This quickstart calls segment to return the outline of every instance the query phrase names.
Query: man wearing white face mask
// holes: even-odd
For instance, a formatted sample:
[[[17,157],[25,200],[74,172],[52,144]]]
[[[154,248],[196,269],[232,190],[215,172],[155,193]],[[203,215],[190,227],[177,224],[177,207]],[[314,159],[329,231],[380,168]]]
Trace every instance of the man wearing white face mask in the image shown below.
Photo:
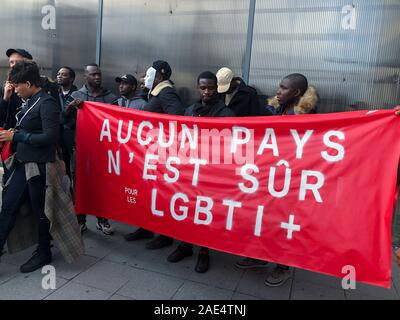
[[[172,72],[170,65],[165,61],[160,60],[153,62],[152,66],[147,70],[144,82],[145,87],[149,89],[148,102],[144,107],[144,111],[178,115],[184,115],[184,106],[174,87],[173,83],[170,79]],[[173,239],[163,235],[159,235],[158,237],[146,244],[146,249],[159,249],[173,244]],[[153,237],[153,232],[139,227],[135,232],[125,235],[125,241],[132,241],[142,239],[148,239]]]
[[[152,66],[147,70],[145,79],[145,87],[150,90],[148,104],[144,108],[145,111],[179,115],[184,115],[184,106],[174,87],[173,82],[169,79],[172,73],[171,68],[166,61],[160,60],[153,62]]]

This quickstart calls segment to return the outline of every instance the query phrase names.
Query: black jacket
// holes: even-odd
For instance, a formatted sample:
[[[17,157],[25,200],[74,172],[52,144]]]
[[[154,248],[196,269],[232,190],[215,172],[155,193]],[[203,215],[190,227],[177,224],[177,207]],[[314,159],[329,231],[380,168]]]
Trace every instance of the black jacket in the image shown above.
[[[169,81],[164,81],[154,88],[152,92],[149,96],[149,102],[145,105],[144,110],[145,111],[161,113],[179,115],[184,115],[184,107],[182,102],[175,89]],[[162,88],[160,91],[157,89]]]
[[[75,128],[76,124],[76,109],[74,108],[69,111],[70,112],[65,112],[65,108],[68,104],[74,100],[72,96],[73,92],[77,91],[77,87],[73,85],[71,89],[68,93],[64,95],[60,86],[59,91],[59,102],[62,107],[61,110],[60,116],[60,120],[61,124],[64,128],[71,129]]]
[[[30,162],[43,163],[56,161],[56,146],[58,139],[60,122],[59,119],[60,110],[56,100],[45,92],[41,90],[27,101],[23,106],[21,111],[17,116],[18,120],[17,127],[18,131],[14,134],[13,143],[17,143],[17,159],[22,162]]]
[[[237,116],[259,116],[261,111],[258,97],[256,89],[250,86],[246,85],[244,81],[240,78],[235,78],[240,82],[238,90],[230,102],[228,106],[235,114]]]
[[[16,114],[20,111],[23,101],[19,98],[15,92],[10,97],[9,101],[2,100],[3,94],[1,95],[0,102],[0,126],[6,129],[14,128],[16,123],[16,117],[15,119]],[[60,109],[61,107],[58,98],[58,87],[54,82],[49,81],[47,77],[41,76],[42,82],[41,86],[45,92],[55,98],[57,104]]]
[[[215,103],[209,106],[203,106],[200,101],[188,107],[185,111],[185,116],[209,117],[234,117],[235,115],[232,110],[225,106],[224,102],[218,99]]]

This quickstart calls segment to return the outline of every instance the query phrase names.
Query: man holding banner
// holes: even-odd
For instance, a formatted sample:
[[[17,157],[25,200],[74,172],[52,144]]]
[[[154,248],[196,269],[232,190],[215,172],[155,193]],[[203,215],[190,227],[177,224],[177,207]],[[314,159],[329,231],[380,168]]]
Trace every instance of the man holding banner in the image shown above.
[[[235,115],[233,111],[225,105],[223,101],[219,98],[217,90],[217,76],[211,72],[207,71],[201,73],[198,77],[197,82],[200,95],[200,101],[188,107],[185,112],[185,116],[202,117],[234,117]],[[168,261],[174,263],[178,262],[186,257],[194,255],[193,254],[192,244],[181,242],[175,251],[168,256]],[[205,247],[201,247],[199,251],[195,271],[199,273],[205,273],[209,267],[209,250]]]
[[[166,61],[158,60],[153,62],[152,66],[147,70],[145,78],[145,87],[150,90],[148,103],[144,108],[145,111],[177,115],[183,115],[184,111],[184,107],[181,100],[174,87],[173,83],[170,79],[172,72],[170,65]],[[146,244],[146,248],[151,250],[158,249],[171,245],[174,242],[172,238],[161,234],[155,239]],[[135,232],[125,235],[125,240],[131,241],[153,237],[153,232],[139,227]]]
[[[199,246],[343,278],[347,270],[356,270],[356,281],[389,287],[391,282],[391,225],[396,186],[396,174],[400,156],[399,119],[390,110],[378,110],[328,114],[305,114],[300,117],[257,117],[227,118],[182,117],[168,114],[141,112],[87,101],[78,116],[78,127],[85,127],[85,133],[78,133],[77,189],[76,210],[131,224]],[[297,105],[280,109],[283,114],[297,114],[310,108]],[[285,101],[282,91],[279,95],[280,106]],[[218,163],[208,158],[222,159]]]
[[[295,115],[300,114],[315,113],[318,97],[315,88],[308,86],[308,82],[305,76],[301,74],[290,74],[281,80],[276,96],[268,101],[268,106],[273,107],[276,111],[276,115]],[[291,276],[291,274],[288,266],[278,264],[274,270],[270,273],[265,282],[266,285],[273,287],[283,285]],[[262,260],[250,258],[244,258],[236,263],[236,267],[243,269],[266,266],[268,262]]]

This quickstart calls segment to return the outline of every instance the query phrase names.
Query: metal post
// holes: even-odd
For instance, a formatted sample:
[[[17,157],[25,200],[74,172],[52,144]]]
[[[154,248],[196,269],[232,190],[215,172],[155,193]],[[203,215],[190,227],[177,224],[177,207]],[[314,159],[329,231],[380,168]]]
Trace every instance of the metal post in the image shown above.
[[[244,59],[243,74],[243,78],[246,83],[247,83],[249,82],[249,78],[251,59],[252,44],[253,38],[254,20],[255,14],[256,0],[250,0],[250,5],[249,9],[248,22],[247,37],[245,53]]]
[[[96,43],[96,62],[100,67],[101,55],[101,49],[102,31],[103,11],[103,0],[99,0],[98,3],[98,9],[97,24]]]

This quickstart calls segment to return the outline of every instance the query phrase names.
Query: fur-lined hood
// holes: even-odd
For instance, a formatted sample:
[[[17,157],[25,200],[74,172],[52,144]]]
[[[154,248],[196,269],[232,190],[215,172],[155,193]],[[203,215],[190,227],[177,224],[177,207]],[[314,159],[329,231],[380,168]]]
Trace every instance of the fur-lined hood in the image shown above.
[[[315,87],[311,86],[309,86],[307,90],[304,94],[300,99],[298,103],[294,108],[294,114],[306,114],[314,112],[319,99],[317,91]],[[279,101],[278,100],[276,96],[268,100],[268,105],[270,105],[277,109],[280,107]]]

